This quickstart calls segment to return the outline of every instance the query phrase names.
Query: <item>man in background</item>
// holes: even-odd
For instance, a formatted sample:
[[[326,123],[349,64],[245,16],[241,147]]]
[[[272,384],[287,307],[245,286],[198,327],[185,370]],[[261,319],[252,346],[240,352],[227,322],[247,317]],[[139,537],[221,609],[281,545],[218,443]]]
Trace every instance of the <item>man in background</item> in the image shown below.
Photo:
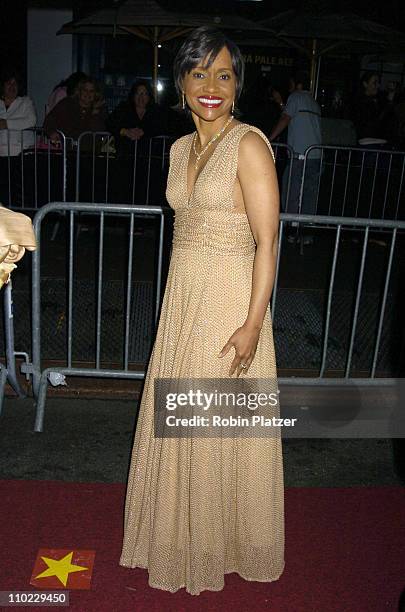
[[[316,214],[317,199],[321,165],[321,149],[315,149],[308,155],[305,166],[305,180],[301,203],[300,195],[304,165],[304,153],[309,146],[321,144],[321,109],[309,90],[310,85],[308,72],[298,71],[289,81],[289,96],[286,104],[283,108],[281,116],[270,135],[270,141],[274,140],[288,127],[287,143],[293,150],[293,158],[287,166],[283,176],[282,193],[282,211],[291,213]],[[290,189],[288,191],[288,181],[291,168],[291,175]],[[308,236],[306,242],[313,242]]]

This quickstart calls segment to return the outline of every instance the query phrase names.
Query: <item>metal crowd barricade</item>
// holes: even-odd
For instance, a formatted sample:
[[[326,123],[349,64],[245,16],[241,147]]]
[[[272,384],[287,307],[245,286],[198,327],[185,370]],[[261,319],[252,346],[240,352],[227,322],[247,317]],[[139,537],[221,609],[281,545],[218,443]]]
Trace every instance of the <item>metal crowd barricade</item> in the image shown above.
[[[0,201],[11,209],[22,210],[35,210],[53,199],[66,201],[67,170],[66,155],[70,140],[58,129],[59,144],[52,143],[42,128],[33,128],[23,130],[3,130],[7,141],[0,149]]]
[[[32,266],[32,362],[26,370],[32,374],[34,394],[37,400],[35,431],[42,431],[48,378],[57,374],[72,376],[142,379],[144,375],[144,370],[130,370],[129,365],[129,343],[132,281],[133,277],[134,231],[135,217],[147,214],[158,218],[160,222],[157,261],[155,304],[154,309],[154,320],[156,324],[160,305],[160,296],[164,231],[164,209],[160,206],[145,206],[96,203],[66,203],[61,202],[49,204],[41,208],[35,216],[33,224],[38,246],[37,250],[33,253]],[[41,351],[41,231],[43,220],[50,214],[55,212],[66,212],[68,225],[67,282],[67,303],[66,322],[67,326],[65,366],[42,368],[43,357]],[[108,215],[128,217],[128,257],[126,267],[126,290],[122,310],[125,314],[125,328],[121,367],[117,369],[103,367],[101,355],[102,302],[103,290],[105,241],[105,220]],[[94,343],[95,347],[94,368],[78,367],[74,365],[72,346],[75,331],[73,323],[73,311],[75,303],[74,289],[75,243],[75,217],[82,212],[98,219],[98,256],[96,310]]]
[[[166,136],[159,136],[129,143],[124,152],[116,146],[110,132],[83,132],[76,141],[67,137],[58,129],[60,144],[53,143],[42,128],[34,128],[21,131],[5,130],[7,137],[7,146],[0,158],[0,201],[5,205],[17,210],[36,210],[51,201],[62,201],[146,204],[160,203],[164,198],[169,162],[169,153],[173,138]],[[290,146],[276,142],[273,146],[279,179],[287,193],[288,201],[291,181],[292,166],[289,161],[294,153]],[[15,154],[17,140],[19,152]]]
[[[307,149],[300,166],[298,163],[294,173],[303,173],[295,179],[300,183],[299,196],[299,212],[306,214],[314,214],[361,218],[377,218],[395,220],[405,220],[405,183],[404,179],[405,163],[405,152],[376,148],[358,148],[339,146],[314,145]],[[313,158],[318,155],[318,160]]]
[[[124,152],[118,143],[114,145],[112,135],[108,132],[84,132],[79,137],[77,143],[75,169],[75,194],[69,193],[70,198],[77,202],[109,202],[130,204],[154,204],[163,201],[168,168],[170,144],[174,140],[167,136],[159,136],[148,139],[144,138],[140,140],[130,141]]]
[[[157,273],[156,278],[157,287],[153,317],[156,325],[159,311],[164,237],[164,207],[128,205],[67,203],[53,203],[42,208],[35,216],[34,227],[39,247],[33,254],[32,307],[32,362],[24,371],[32,373],[34,393],[37,399],[35,431],[42,431],[48,379],[55,375],[136,379],[144,379],[144,370],[130,370],[129,347],[131,299],[131,283],[133,278],[134,224],[136,215],[153,215],[160,220],[158,239]],[[281,385],[345,385],[354,383],[358,385],[392,385],[396,379],[379,377],[379,359],[384,328],[389,287],[392,275],[394,255],[396,251],[399,236],[403,237],[405,230],[405,222],[313,215],[281,214],[275,282],[271,302],[272,320],[277,319],[278,313],[283,306],[283,289],[279,285],[281,254],[285,242],[285,227],[293,222],[331,233],[334,237],[329,242],[332,253],[329,271],[329,285],[323,288],[325,299],[321,309],[322,327],[319,348],[319,370],[317,376],[279,378]],[[43,367],[41,319],[41,229],[44,218],[56,211],[63,211],[67,213],[69,247],[66,253],[67,261],[66,298],[66,365]],[[98,250],[96,276],[94,330],[94,367],[82,367],[76,364],[72,349],[79,313],[73,314],[78,309],[75,270],[77,254],[74,249],[75,223],[78,214],[83,212],[95,216],[98,220]],[[104,366],[101,352],[103,317],[105,311],[103,285],[107,269],[105,263],[107,250],[105,240],[106,220],[109,214],[128,217],[128,246],[124,287],[118,310],[124,313],[123,321],[124,329],[121,366],[116,369]],[[335,323],[333,319],[335,311],[332,307],[336,292],[336,276],[342,252],[342,239],[346,231],[355,228],[361,237],[361,253],[356,283],[353,290],[354,307],[348,317],[349,338],[345,346],[343,376],[331,376],[330,354],[332,349],[331,330]],[[379,303],[367,375],[359,378],[357,365],[358,355],[357,343],[362,339],[358,337],[360,307],[363,294],[366,262],[369,252],[370,236],[384,231],[384,239],[388,242],[384,286],[376,299]],[[91,325],[87,311],[85,320]]]
[[[309,224],[314,228],[326,228],[335,231],[333,250],[333,255],[330,268],[330,279],[328,288],[321,345],[321,358],[318,377],[296,377],[280,378],[280,384],[297,385],[324,385],[329,386],[350,384],[354,382],[358,385],[395,385],[395,378],[386,378],[376,377],[376,373],[386,309],[388,290],[391,279],[394,253],[397,243],[398,235],[405,232],[405,221],[351,218],[347,218],[331,216],[293,214],[281,214],[276,273],[273,293],[271,300],[271,309],[273,321],[277,311],[278,286],[281,246],[283,242],[283,237],[286,224],[295,223],[299,225]],[[329,334],[331,322],[331,305],[334,294],[336,273],[343,231],[354,228],[363,233],[362,250],[358,274],[358,281],[353,312],[351,321],[350,338],[347,350],[344,376],[336,378],[325,376],[328,358],[329,340]],[[369,244],[370,232],[375,231],[384,232],[384,239],[390,241],[384,284],[381,296],[380,306],[377,316],[377,324],[371,362],[369,369],[369,377],[352,377],[352,365],[359,313],[359,309],[365,273],[365,267]]]
[[[285,143],[279,143],[275,142],[270,146],[272,146],[275,158],[275,163],[278,179],[280,195],[281,210],[285,212],[289,212],[288,205],[290,197],[291,185],[293,166],[292,162],[294,154],[294,152],[291,146]]]

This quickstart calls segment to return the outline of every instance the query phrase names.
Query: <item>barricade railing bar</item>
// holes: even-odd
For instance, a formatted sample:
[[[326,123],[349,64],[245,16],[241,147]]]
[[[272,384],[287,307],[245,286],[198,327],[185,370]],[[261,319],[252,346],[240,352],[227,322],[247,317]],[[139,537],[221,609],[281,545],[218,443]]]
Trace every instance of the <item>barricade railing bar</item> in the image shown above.
[[[59,142],[56,144],[49,139],[45,131],[41,128],[31,128],[23,130],[2,130],[2,142],[0,146],[0,202],[4,205],[16,210],[35,210],[41,205],[57,198],[66,201],[67,171],[67,161],[66,152],[71,140],[58,129]]]
[[[318,377],[280,378],[281,384],[310,385],[316,384],[329,385],[352,384],[354,380],[357,385],[384,384],[394,385],[396,380],[376,378],[376,373],[387,301],[388,291],[391,279],[394,253],[397,242],[398,234],[405,232],[405,221],[350,218],[314,215],[302,215],[281,214],[275,283],[271,300],[271,310],[273,320],[276,314],[281,244],[285,227],[294,224],[310,226],[312,230],[319,228],[326,228],[335,232],[329,282],[323,326],[321,359]],[[363,234],[362,241],[362,250],[358,275],[355,303],[350,324],[350,337],[346,355],[346,362],[343,377],[334,378],[325,376],[327,362],[332,300],[334,293],[336,272],[342,240],[342,234],[344,229],[351,230],[356,229]],[[380,298],[375,337],[368,377],[364,378],[352,377],[352,361],[356,335],[358,328],[359,307],[362,294],[365,272],[365,265],[370,242],[370,234],[371,230],[384,231],[384,239],[389,242],[388,260],[386,265],[384,285]]]
[[[299,192],[298,212],[306,214],[319,214],[346,217],[393,219],[405,220],[405,187],[404,183],[405,161],[405,152],[370,147],[356,148],[340,146],[314,145],[306,150],[303,160],[294,162],[299,165],[294,171],[298,174]]]
[[[4,397],[5,386],[7,382],[21,399],[26,396],[19,382],[18,378],[16,362],[16,357],[23,357],[27,364],[29,360],[28,353],[15,350],[14,331],[14,316],[13,307],[12,284],[11,279],[3,289],[3,304],[5,351],[5,363],[0,363],[0,414],[1,414]]]

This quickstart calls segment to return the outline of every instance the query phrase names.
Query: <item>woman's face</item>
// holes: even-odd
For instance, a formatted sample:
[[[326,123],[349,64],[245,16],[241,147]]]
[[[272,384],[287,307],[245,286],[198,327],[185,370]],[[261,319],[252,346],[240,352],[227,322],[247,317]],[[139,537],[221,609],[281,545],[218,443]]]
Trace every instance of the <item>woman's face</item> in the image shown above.
[[[231,55],[226,47],[223,47],[213,62],[210,67],[204,67],[206,63],[206,57],[201,61],[199,65],[192,69],[183,79],[183,88],[190,111],[205,121],[214,121],[220,117],[229,115],[235,98],[236,90],[236,76],[233,70]]]
[[[134,94],[134,102],[136,107],[138,107],[145,108],[149,102],[150,101],[150,97],[147,89],[144,85],[140,85],[136,90]]]
[[[85,82],[79,90],[79,102],[81,107],[85,108],[89,108],[94,104],[96,92],[94,85],[89,82]]]
[[[368,81],[364,81],[363,83],[365,91],[365,94],[369,96],[373,96],[377,95],[379,83],[379,79],[377,75],[373,75]]]
[[[5,84],[4,85],[4,97],[12,100],[16,98],[18,94],[18,84],[15,78],[14,77],[3,83]]]

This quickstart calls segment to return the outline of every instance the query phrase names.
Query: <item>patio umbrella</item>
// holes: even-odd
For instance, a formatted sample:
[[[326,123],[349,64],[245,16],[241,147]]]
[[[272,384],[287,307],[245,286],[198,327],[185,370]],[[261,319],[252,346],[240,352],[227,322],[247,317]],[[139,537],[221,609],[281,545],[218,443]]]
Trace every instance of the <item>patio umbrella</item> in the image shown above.
[[[366,53],[380,48],[405,47],[405,34],[350,13],[317,14],[293,10],[289,10],[271,18],[261,21],[260,25],[276,36],[299,49],[309,56],[311,63],[311,91],[316,94],[319,72],[320,58],[332,49],[343,47],[347,51]],[[309,40],[311,44],[309,49],[304,40]]]
[[[57,34],[133,34],[152,43],[154,53],[153,58],[153,80],[155,95],[157,91],[158,69],[158,51],[160,43],[185,35],[191,30],[200,26],[216,26],[225,30],[229,29],[241,32],[255,32],[261,29],[255,22],[233,15],[173,12],[162,7],[154,0],[128,0],[117,7],[103,9],[85,18],[66,24],[59,30]]]

